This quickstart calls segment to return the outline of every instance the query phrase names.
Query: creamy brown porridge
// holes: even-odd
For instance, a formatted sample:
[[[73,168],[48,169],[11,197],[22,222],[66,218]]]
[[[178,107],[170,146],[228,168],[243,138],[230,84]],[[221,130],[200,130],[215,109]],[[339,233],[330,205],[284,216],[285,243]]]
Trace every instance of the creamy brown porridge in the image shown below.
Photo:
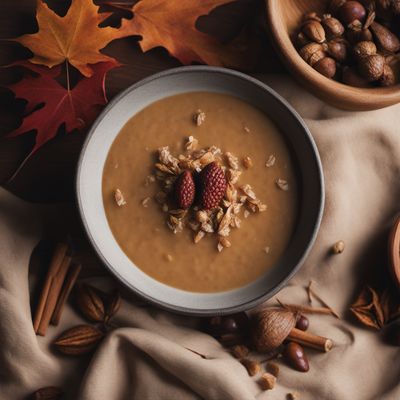
[[[168,285],[193,292],[217,292],[243,286],[257,279],[278,260],[289,243],[296,221],[298,198],[294,166],[287,147],[277,128],[263,112],[236,97],[208,92],[194,92],[165,98],[150,105],[131,118],[116,138],[108,154],[103,173],[103,201],[110,228],[121,248],[134,263],[148,275]],[[211,162],[223,170],[227,181],[227,190],[219,208],[205,211],[211,220],[196,222],[202,208],[198,193],[198,175],[207,165],[210,170]],[[197,189],[195,199],[189,211],[183,211],[173,204],[175,197],[169,194],[160,199],[160,193],[174,192],[177,176],[189,168]],[[228,227],[221,229],[221,219],[229,213]]]

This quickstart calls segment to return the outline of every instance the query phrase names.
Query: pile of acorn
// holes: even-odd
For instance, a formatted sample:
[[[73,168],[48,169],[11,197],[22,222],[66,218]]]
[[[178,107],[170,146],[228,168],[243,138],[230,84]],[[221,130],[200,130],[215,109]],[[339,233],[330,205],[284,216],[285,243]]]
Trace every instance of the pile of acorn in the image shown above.
[[[399,82],[400,68],[400,42],[399,38],[400,28],[400,0],[332,0],[326,14],[320,15],[314,12],[304,15],[300,28],[295,38],[295,42],[301,57],[318,72],[327,77],[357,87],[391,86]]]

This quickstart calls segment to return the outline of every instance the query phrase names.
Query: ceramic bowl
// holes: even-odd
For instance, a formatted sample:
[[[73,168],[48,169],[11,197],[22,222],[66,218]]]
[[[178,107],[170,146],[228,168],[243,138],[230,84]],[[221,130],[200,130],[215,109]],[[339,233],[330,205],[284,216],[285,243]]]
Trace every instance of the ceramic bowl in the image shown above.
[[[226,69],[201,66],[192,66],[173,69],[149,77],[130,87],[111,101],[91,128],[81,154],[78,167],[76,185],[78,205],[85,229],[94,248],[104,263],[115,276],[129,288],[147,300],[161,307],[180,313],[195,315],[216,315],[227,314],[250,308],[277,293],[301,266],[314,241],[320,224],[324,201],[324,189],[322,168],[317,148],[307,127],[293,108],[282,98],[269,87],[257,80],[244,74]],[[102,198],[102,173],[108,152],[114,140],[125,123],[135,114],[153,102],[172,95],[195,91],[207,91],[227,94],[236,96],[260,109],[276,123],[291,150],[298,169],[300,192],[300,207],[297,225],[289,246],[277,264],[271,268],[261,277],[249,285],[229,291],[213,293],[193,293],[168,286],[154,279],[143,272],[128,258],[119,246],[108,225]]]
[[[270,35],[276,51],[287,68],[300,83],[310,91],[328,103],[342,109],[354,110],[358,111],[378,109],[400,102],[400,85],[383,88],[357,88],[326,78],[311,67],[300,57],[291,39],[293,34],[297,32],[303,15],[309,12],[325,13],[331,0],[266,0],[267,8],[267,20]]]

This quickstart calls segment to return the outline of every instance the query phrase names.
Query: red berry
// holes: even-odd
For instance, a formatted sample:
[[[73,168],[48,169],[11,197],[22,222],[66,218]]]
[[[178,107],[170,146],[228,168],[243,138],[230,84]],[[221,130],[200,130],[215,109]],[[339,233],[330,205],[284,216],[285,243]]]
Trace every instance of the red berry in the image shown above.
[[[175,197],[177,204],[178,208],[183,209],[188,209],[192,204],[194,200],[195,196],[195,185],[193,177],[191,172],[185,169],[179,176],[175,182]]]
[[[204,210],[212,209],[218,206],[224,196],[226,192],[227,184],[224,172],[220,166],[216,162],[212,162],[205,167],[199,174],[199,185],[200,197],[199,199],[201,208],[206,209]]]

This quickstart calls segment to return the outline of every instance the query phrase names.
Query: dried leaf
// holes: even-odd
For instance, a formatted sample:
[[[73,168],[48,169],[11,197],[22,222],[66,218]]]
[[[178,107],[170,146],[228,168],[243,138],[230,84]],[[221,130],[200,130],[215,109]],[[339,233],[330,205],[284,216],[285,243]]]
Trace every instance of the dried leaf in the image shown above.
[[[73,328],[69,329],[59,336],[53,344],[58,351],[64,354],[69,355],[80,355],[85,354],[93,350],[100,342],[104,338],[104,333],[95,327],[88,325],[80,325]]]
[[[37,4],[36,16],[39,29],[37,33],[23,35],[15,40],[30,49],[35,55],[29,60],[35,64],[41,64],[50,68],[67,61],[81,72],[85,77],[90,77],[97,72],[89,64],[108,62],[117,63],[114,59],[100,52],[109,42],[127,35],[123,31],[109,27],[99,28],[99,24],[109,17],[110,13],[98,13],[99,7],[93,4],[92,0],[73,0],[66,15],[62,18],[49,8],[43,1],[39,0]],[[90,94],[89,90],[86,95]]]
[[[22,125],[8,135],[10,137],[15,137],[33,130],[37,131],[35,143],[32,154],[48,141],[56,136],[60,126],[64,124],[67,134],[75,129],[82,130],[90,125],[97,116],[102,106],[107,103],[104,86],[106,73],[119,65],[114,62],[99,63],[92,66],[94,75],[90,78],[82,78],[74,88],[65,88],[54,79],[61,74],[61,67],[50,69],[32,64],[28,62],[22,62],[14,65],[20,65],[34,73],[34,76],[26,74],[22,80],[8,87],[15,93],[16,98],[21,98],[27,101],[26,110],[31,113],[24,118]],[[41,104],[41,108],[37,109]]]
[[[165,47],[171,55],[175,57],[184,64],[189,64],[196,62],[219,66],[227,66],[243,68],[248,67],[249,62],[254,62],[254,57],[248,56],[252,50],[250,46],[251,42],[244,36],[239,38],[227,45],[221,44],[214,38],[196,29],[196,21],[200,16],[209,14],[212,10],[221,5],[231,2],[233,0],[140,0],[131,9],[135,17],[130,20],[124,20],[120,29],[121,33],[125,35],[139,35],[143,38],[138,43],[144,52],[159,46]],[[240,43],[240,38],[245,43]]]

